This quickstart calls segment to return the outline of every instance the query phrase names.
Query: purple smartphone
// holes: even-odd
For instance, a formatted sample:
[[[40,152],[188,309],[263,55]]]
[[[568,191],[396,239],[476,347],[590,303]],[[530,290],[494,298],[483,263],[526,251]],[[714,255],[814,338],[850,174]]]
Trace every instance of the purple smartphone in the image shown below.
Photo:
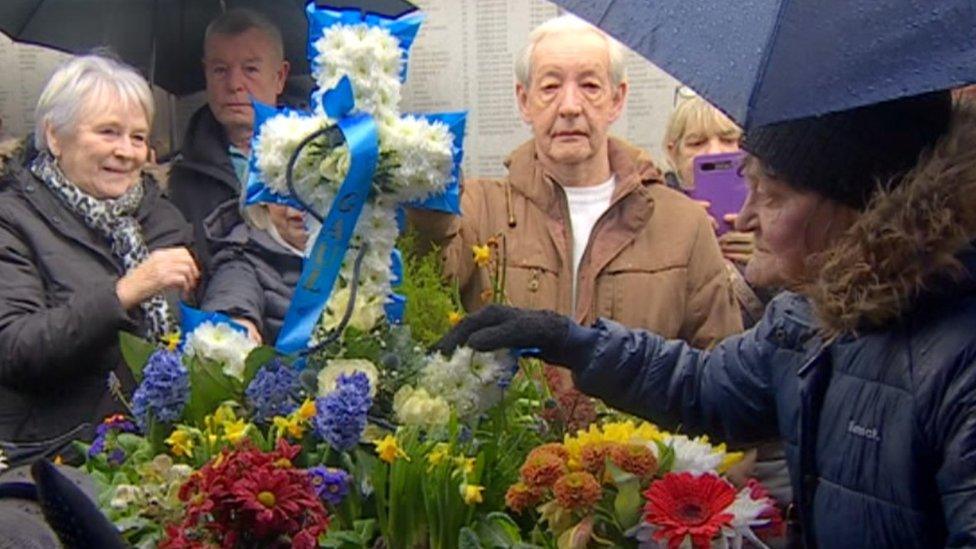
[[[732,225],[724,221],[725,214],[738,213],[747,196],[748,188],[740,169],[745,156],[745,152],[738,152],[699,156],[693,159],[694,177],[694,188],[690,193],[691,198],[710,202],[709,213],[719,222],[718,234],[722,234],[732,229]]]

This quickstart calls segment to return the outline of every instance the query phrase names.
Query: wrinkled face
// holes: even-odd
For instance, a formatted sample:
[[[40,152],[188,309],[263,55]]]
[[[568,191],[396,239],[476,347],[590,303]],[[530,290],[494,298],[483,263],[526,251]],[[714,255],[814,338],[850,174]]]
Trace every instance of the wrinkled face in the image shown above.
[[[754,286],[793,288],[817,274],[810,271],[808,260],[812,255],[822,251],[854,222],[858,214],[856,210],[833,201],[813,192],[795,188],[764,171],[752,156],[746,162],[745,174],[751,190],[736,221],[736,229],[742,231],[754,231],[756,242],[755,251],[746,268],[746,280]]]
[[[716,127],[689,127],[681,138],[675,143],[668,143],[668,153],[683,185],[689,188],[694,188],[693,162],[697,156],[733,152],[738,151],[741,132],[736,129],[729,129],[723,130]]]
[[[56,131],[49,124],[46,128],[46,137],[49,148],[67,179],[86,193],[98,199],[118,198],[139,181],[140,170],[147,160],[148,150],[149,123],[145,111],[137,102],[124,101],[117,97],[103,97],[87,100],[80,110],[75,126]]]
[[[303,215],[301,211],[287,206],[274,204],[269,204],[268,207],[269,218],[281,237],[288,243],[299,250],[304,250],[307,242],[308,234],[306,229]]]
[[[205,44],[204,65],[208,103],[217,120],[227,129],[252,127],[254,118],[251,97],[265,104],[274,105],[285,84],[288,71],[288,63],[280,58],[270,38],[260,30],[252,28],[238,35],[212,34]]]
[[[627,88],[625,83],[612,86],[609,72],[610,64],[607,45],[603,37],[591,32],[579,34],[559,33],[545,36],[536,45],[532,53],[530,83],[528,89],[518,83],[516,90],[519,107],[524,120],[531,125],[540,159],[548,164],[583,164],[606,152],[608,128],[619,116],[624,104]]]

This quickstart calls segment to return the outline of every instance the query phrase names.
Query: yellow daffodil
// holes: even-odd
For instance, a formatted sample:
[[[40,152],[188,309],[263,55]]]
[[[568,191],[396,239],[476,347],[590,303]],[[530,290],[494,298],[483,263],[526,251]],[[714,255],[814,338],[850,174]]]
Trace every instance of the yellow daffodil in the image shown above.
[[[183,429],[175,429],[165,441],[170,447],[172,453],[177,456],[183,456],[192,457],[193,441],[191,433]]]
[[[491,253],[490,248],[487,244],[482,246],[476,245],[472,246],[472,250],[475,264],[480,267],[484,267],[487,266],[491,258]]]
[[[431,468],[438,466],[446,460],[450,455],[448,443],[437,443],[427,455],[427,461]]]
[[[56,465],[62,465],[63,463],[63,457],[59,454],[58,455],[57,454],[52,462]]]
[[[473,474],[475,468],[476,458],[468,458],[461,456],[455,459],[456,466],[466,475]]]
[[[249,424],[242,419],[240,419],[234,422],[230,422],[223,424],[224,432],[224,436],[231,444],[237,444],[241,439],[245,437]]]
[[[463,314],[457,311],[452,311],[448,313],[448,321],[451,326],[456,326],[463,318]]]
[[[297,415],[301,418],[305,420],[309,420],[316,415],[316,409],[314,401],[311,399],[306,399],[301,406],[297,409]]]
[[[462,484],[460,487],[460,493],[466,505],[473,505],[484,502],[482,493],[486,487],[483,486],[467,484]]]
[[[392,464],[398,457],[406,458],[409,459],[405,452],[400,448],[395,437],[391,435],[387,435],[382,439],[377,440],[373,442],[376,447],[376,452],[380,458],[382,460]]]
[[[180,342],[180,333],[177,331],[165,334],[160,338],[162,342],[166,345],[167,350],[172,351],[176,350]]]
[[[273,425],[278,430],[278,439],[286,433],[293,438],[300,438],[304,436],[305,428],[305,422],[296,414],[287,417],[277,416],[273,418]]]

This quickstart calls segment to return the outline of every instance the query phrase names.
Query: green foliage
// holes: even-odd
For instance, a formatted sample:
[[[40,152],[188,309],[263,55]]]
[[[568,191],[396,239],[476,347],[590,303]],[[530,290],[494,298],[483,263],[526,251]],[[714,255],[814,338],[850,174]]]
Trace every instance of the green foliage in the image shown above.
[[[451,328],[450,313],[461,311],[456,288],[447,283],[441,273],[440,250],[435,248],[425,253],[419,247],[416,236],[408,231],[399,240],[398,245],[403,257],[403,281],[396,291],[406,297],[404,323],[410,326],[414,339],[425,347],[430,347],[435,343]]]
[[[195,425],[203,425],[205,416],[213,412],[222,402],[235,399],[240,393],[233,380],[223,373],[220,364],[209,360],[195,358],[188,367],[190,380],[190,397],[183,414],[188,419]]]
[[[136,381],[141,383],[143,370],[151,354],[156,350],[156,346],[149,342],[139,337],[124,331],[119,331],[119,338],[121,353],[125,362],[132,372]]]

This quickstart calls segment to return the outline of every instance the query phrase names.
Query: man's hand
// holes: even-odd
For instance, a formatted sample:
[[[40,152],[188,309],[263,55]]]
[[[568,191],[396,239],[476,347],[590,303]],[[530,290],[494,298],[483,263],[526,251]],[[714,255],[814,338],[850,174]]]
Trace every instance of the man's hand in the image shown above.
[[[435,349],[449,355],[459,346],[468,346],[478,351],[489,351],[502,348],[538,348],[544,361],[547,355],[555,354],[565,342],[572,321],[566,317],[550,311],[520,309],[497,305],[492,305],[466,317],[435,345]]]
[[[189,250],[183,247],[156,250],[150,253],[146,260],[120,278],[116,284],[116,292],[122,306],[127,310],[168,289],[180,289],[184,295],[189,295],[197,285],[200,275],[199,269]]]

